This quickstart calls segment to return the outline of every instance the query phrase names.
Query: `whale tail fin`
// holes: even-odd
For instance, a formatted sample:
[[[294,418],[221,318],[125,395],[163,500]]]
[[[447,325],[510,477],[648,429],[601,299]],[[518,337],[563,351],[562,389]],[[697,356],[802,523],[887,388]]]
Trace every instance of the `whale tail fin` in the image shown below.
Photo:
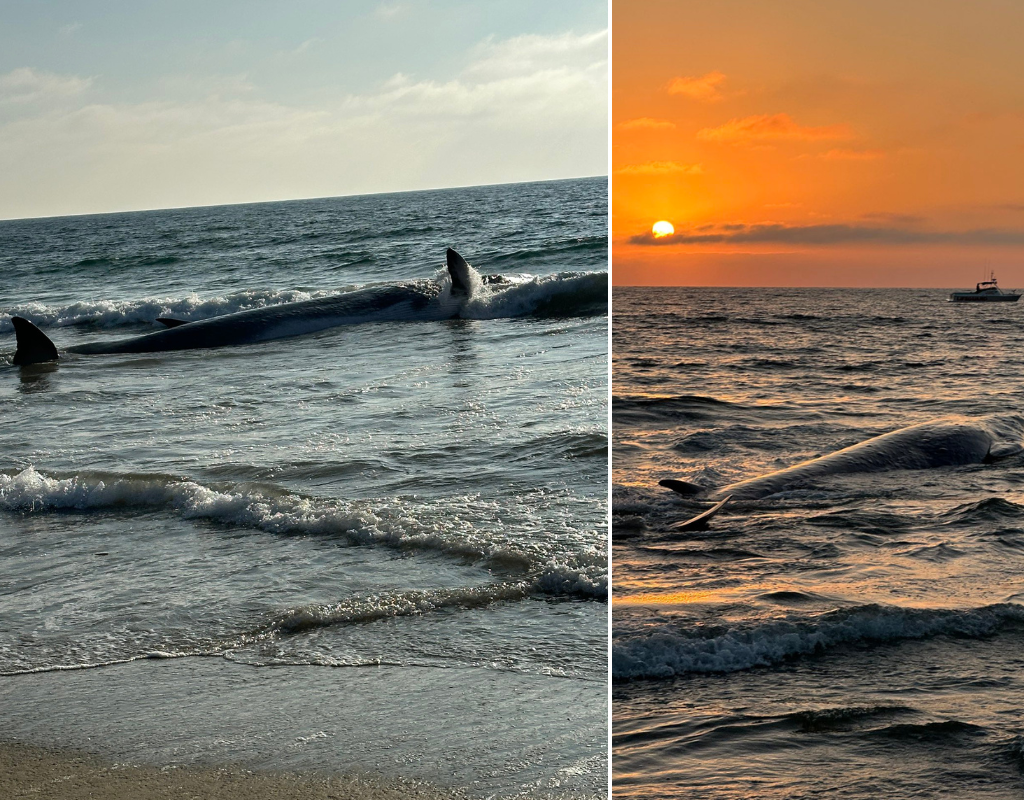
[[[11,317],[12,323],[15,329],[17,344],[17,349],[13,359],[13,364],[21,366],[47,362],[57,361],[59,357],[56,347],[43,332],[26,319],[19,317]]]
[[[446,263],[451,278],[453,295],[464,295],[468,298],[472,293],[473,282],[471,273],[472,268],[464,258],[452,248],[448,248],[446,254]]]

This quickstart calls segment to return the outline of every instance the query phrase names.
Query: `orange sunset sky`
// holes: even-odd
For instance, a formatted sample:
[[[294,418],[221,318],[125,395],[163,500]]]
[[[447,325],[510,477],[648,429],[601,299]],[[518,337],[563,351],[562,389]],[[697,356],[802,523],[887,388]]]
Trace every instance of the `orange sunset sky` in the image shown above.
[[[616,285],[971,287],[993,268],[1003,288],[1024,288],[1024,2],[787,0],[618,0],[613,3],[612,170],[613,278]],[[674,224],[675,235],[654,238],[650,226],[662,219]]]

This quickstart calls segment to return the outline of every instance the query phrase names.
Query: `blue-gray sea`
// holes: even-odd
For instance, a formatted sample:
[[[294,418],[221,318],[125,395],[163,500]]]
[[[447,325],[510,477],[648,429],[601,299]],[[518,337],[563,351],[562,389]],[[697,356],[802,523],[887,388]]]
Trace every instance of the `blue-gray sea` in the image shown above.
[[[626,289],[615,289],[613,304],[613,761],[616,798],[798,799],[961,798],[1004,800],[1024,797],[1024,425],[1024,304],[951,304],[940,290]],[[940,420],[993,436],[988,460],[942,466],[941,447],[933,469],[899,469],[904,452],[879,446],[860,474],[822,475],[801,484],[783,485],[759,500],[732,501],[704,531],[672,529],[711,503],[665,490],[657,481],[674,477],[711,489],[789,467],[892,431]]]
[[[0,222],[0,729],[4,738],[57,747],[83,748],[117,760],[162,764],[230,764],[275,769],[377,772],[466,789],[480,796],[603,796],[607,771],[607,181],[602,178],[328,199]],[[152,333],[159,315],[194,320],[390,282],[448,280],[443,261],[451,245],[482,274],[506,277],[481,287],[457,319],[372,321],[251,345],[153,354],[68,355],[55,364],[16,368],[11,316],[23,315],[61,347]]]

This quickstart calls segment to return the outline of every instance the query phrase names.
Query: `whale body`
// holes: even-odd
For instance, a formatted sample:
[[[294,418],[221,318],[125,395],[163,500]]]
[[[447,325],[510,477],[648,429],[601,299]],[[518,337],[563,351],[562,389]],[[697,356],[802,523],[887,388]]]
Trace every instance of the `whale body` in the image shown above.
[[[194,322],[176,320],[162,321],[168,326],[165,330],[117,341],[87,343],[66,348],[65,352],[91,354],[143,353],[212,348],[253,343],[311,333],[339,326],[374,321],[408,320],[429,321],[455,318],[481,278],[457,252],[449,248],[445,257],[450,281],[445,283],[427,280],[365,288],[332,296],[253,309]],[[20,317],[11,317],[17,339],[17,350],[13,359],[15,365],[25,365],[58,360],[58,349],[35,325]]]
[[[947,417],[913,425],[874,437],[846,448],[771,473],[737,482],[712,491],[688,482],[672,479],[659,480],[660,485],[686,496],[705,495],[713,499],[759,500],[784,491],[813,487],[829,476],[941,468],[982,463],[1021,452],[1024,422],[1020,416],[1007,416],[976,419]]]

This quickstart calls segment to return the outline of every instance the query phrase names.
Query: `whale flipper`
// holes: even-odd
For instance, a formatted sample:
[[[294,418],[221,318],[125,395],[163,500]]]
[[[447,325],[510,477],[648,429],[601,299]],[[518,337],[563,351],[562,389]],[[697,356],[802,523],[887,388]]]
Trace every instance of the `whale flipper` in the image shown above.
[[[452,283],[452,294],[470,296],[472,292],[472,286],[471,267],[465,259],[452,248],[448,248],[446,252],[446,262]]]
[[[15,329],[17,344],[17,349],[13,359],[13,364],[21,366],[26,365],[56,361],[59,357],[57,349],[47,336],[28,320],[20,317],[12,317],[11,321]]]
[[[707,528],[710,521],[730,500],[732,496],[728,496],[709,509],[697,516],[684,522],[678,523],[670,527],[671,531],[678,532],[696,530],[703,530]]]
[[[190,321],[177,319],[166,317],[158,317],[155,322],[160,323],[168,328],[172,328],[187,324]]]

